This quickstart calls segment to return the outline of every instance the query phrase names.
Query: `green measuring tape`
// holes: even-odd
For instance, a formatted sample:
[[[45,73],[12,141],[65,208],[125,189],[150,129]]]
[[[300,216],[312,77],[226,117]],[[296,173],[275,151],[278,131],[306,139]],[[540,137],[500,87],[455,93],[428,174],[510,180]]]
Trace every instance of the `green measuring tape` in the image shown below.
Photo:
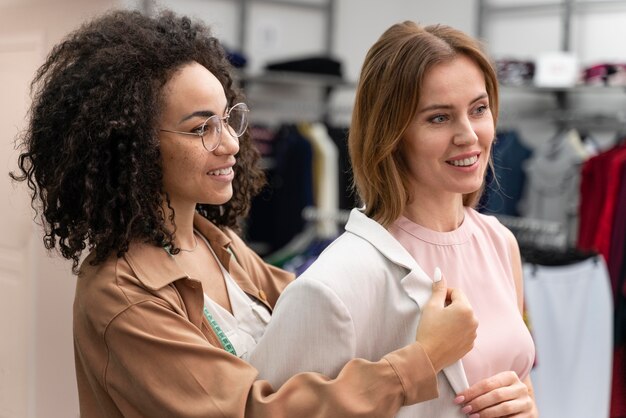
[[[220,327],[209,312],[206,306],[204,306],[203,311],[206,318],[211,326],[218,337],[224,349],[228,352],[236,356],[237,356],[236,352],[233,345]]]

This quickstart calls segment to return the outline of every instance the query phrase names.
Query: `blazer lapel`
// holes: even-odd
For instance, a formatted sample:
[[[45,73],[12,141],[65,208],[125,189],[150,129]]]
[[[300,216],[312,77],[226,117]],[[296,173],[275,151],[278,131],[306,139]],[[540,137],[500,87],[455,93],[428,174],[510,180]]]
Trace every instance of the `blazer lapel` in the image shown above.
[[[430,297],[432,293],[432,281],[415,262],[416,268],[410,271],[405,277],[401,279],[401,283],[408,296],[415,301],[418,306],[423,306]],[[466,375],[460,360],[443,369],[443,371],[456,394],[469,387]]]
[[[357,209],[353,209],[345,228],[347,232],[350,232],[369,242],[390,261],[407,269],[408,273],[400,280],[401,285],[406,293],[420,308],[425,305],[432,293],[432,285],[433,281],[423,270],[416,261],[396,239],[380,224],[369,218]],[[442,370],[454,390],[457,394],[469,387],[466,375],[460,359]]]

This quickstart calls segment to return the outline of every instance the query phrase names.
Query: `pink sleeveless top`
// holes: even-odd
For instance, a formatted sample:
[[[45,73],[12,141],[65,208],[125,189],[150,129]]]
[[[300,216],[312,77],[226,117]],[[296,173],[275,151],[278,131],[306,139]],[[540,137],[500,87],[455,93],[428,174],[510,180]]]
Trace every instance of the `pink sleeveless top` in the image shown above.
[[[389,227],[389,231],[408,251],[431,278],[436,266],[440,267],[449,286],[462,289],[469,299],[479,323],[474,347],[462,360],[470,385],[503,371],[515,371],[521,379],[525,378],[531,369],[534,359],[534,344],[517,306],[516,293],[512,269],[510,244],[504,233],[504,227],[495,217],[483,215],[467,207],[463,223],[457,230],[449,232],[436,232],[416,224],[404,217],[400,218]]]

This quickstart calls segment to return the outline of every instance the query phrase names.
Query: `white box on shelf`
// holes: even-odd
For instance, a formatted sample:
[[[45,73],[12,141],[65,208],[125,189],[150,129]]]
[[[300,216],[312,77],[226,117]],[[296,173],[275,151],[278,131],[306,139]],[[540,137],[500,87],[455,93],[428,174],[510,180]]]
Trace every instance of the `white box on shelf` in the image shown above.
[[[577,57],[573,53],[556,51],[543,53],[538,56],[536,62],[534,80],[534,84],[539,87],[571,87],[576,85],[579,78],[579,70]]]

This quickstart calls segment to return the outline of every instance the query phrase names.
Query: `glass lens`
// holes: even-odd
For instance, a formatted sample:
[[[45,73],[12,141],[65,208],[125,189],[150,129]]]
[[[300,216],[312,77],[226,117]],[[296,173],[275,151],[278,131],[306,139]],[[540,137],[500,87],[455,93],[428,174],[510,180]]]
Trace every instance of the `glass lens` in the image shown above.
[[[220,138],[221,128],[221,123],[220,119],[217,115],[213,115],[206,120],[203,126],[203,132],[202,138],[204,147],[209,151],[213,151],[218,146]]]
[[[239,103],[232,107],[229,113],[228,120],[228,126],[230,131],[233,136],[240,137],[244,133],[247,127],[248,121],[248,106],[244,103]]]

